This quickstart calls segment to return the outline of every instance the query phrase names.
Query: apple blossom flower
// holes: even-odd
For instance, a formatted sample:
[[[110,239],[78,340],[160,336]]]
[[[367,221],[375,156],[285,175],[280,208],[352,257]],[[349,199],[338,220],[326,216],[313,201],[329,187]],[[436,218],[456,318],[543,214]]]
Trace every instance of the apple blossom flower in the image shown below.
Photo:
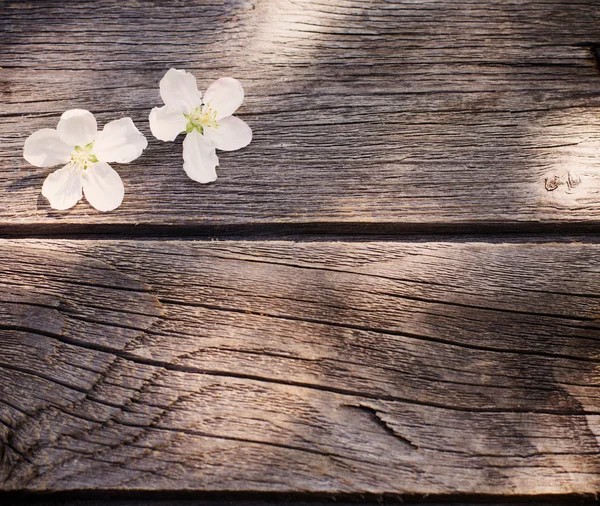
[[[147,146],[147,139],[138,131],[130,117],[108,122],[101,132],[97,132],[97,122],[91,112],[80,109],[73,109],[63,113],[56,129],[45,128],[34,132],[25,140],[23,156],[31,164],[38,167],[51,167],[61,164],[67,164],[48,176],[42,185],[42,195],[48,199],[52,208],[60,210],[71,208],[82,198],[82,189],[88,202],[99,211],[109,211],[119,207],[125,194],[123,183],[117,172],[108,163],[128,163],[139,157]]]
[[[246,122],[232,115],[243,102],[244,94],[242,86],[236,79],[229,77],[220,78],[211,84],[202,98],[202,93],[198,91],[195,77],[186,71],[170,68],[160,82],[160,94],[165,106],[153,108],[149,116],[150,128],[156,138],[163,141],[173,141],[181,133],[187,133],[183,143],[184,170],[191,179],[201,183],[208,183],[217,180],[216,167],[219,163],[215,150],[234,151],[246,146],[252,141],[252,132]]]

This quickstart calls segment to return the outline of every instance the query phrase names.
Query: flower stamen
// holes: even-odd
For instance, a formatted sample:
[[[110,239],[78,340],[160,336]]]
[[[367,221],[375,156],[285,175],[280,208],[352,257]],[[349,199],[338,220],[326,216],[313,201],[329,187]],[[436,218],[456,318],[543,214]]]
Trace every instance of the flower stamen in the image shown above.
[[[186,128],[186,132],[189,133],[196,129],[201,134],[203,134],[203,129],[207,127],[211,128],[218,129],[219,125],[216,119],[217,111],[213,110],[209,105],[204,105],[196,108],[192,113],[184,115],[188,121]]]
[[[71,158],[67,165],[69,168],[73,169],[77,172],[87,170],[93,163],[97,163],[99,160],[92,152],[94,142],[92,142],[83,147],[79,146],[75,146],[75,149],[71,156]]]

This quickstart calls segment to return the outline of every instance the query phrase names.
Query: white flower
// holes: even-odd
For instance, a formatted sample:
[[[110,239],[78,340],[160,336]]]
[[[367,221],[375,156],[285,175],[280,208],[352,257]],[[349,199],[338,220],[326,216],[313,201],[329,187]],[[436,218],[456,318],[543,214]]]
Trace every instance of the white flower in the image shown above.
[[[181,133],[187,133],[183,143],[184,170],[191,179],[201,183],[208,183],[217,180],[215,168],[219,164],[215,148],[226,151],[233,151],[247,146],[252,141],[252,131],[244,121],[232,115],[243,102],[244,91],[238,80],[228,77],[220,78],[210,85],[202,99],[202,93],[198,91],[195,76],[185,71],[171,68],[160,81],[160,94],[165,106],[158,108],[153,108],[149,116],[150,128],[156,138],[163,141],[173,141]]]
[[[82,189],[90,205],[101,211],[109,211],[119,207],[125,194],[121,178],[108,162],[127,163],[139,157],[147,146],[147,140],[138,130],[129,117],[107,123],[101,132],[97,131],[96,119],[88,110],[74,109],[63,113],[56,129],[41,129],[29,136],[25,142],[23,156],[31,164],[38,167],[50,167],[62,164],[67,164],[49,175],[42,186],[42,195],[48,199],[52,208],[62,210],[72,208],[82,197]]]

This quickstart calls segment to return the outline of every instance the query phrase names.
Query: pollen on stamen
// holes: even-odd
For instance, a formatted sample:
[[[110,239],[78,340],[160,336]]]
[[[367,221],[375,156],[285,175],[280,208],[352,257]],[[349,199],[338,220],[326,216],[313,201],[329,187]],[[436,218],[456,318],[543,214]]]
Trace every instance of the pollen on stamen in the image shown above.
[[[186,132],[190,132],[195,129],[202,134],[205,127],[218,129],[219,125],[216,119],[217,112],[207,105],[196,108],[192,113],[185,115],[188,120],[188,123],[186,127]]]
[[[84,147],[76,146],[74,151],[71,156],[68,166],[76,171],[80,170],[83,171],[87,170],[90,165],[93,163],[99,162],[97,158],[91,151],[93,144],[92,142]]]

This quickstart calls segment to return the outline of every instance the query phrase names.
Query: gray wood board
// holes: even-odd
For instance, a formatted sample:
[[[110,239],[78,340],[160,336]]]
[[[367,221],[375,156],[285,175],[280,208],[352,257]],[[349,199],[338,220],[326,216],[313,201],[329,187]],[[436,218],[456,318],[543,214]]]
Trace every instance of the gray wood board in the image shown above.
[[[27,227],[112,224],[211,225],[338,223],[372,224],[533,223],[597,223],[600,214],[598,154],[600,147],[600,77],[590,47],[600,43],[600,4],[590,1],[506,1],[490,3],[461,0],[397,1],[191,1],[149,2],[107,0],[96,2],[0,2],[0,226],[5,231]],[[68,212],[53,212],[39,192],[50,169],[31,168],[21,156],[25,137],[41,128],[54,128],[62,112],[76,106],[94,111],[101,124],[129,114],[151,141],[145,154],[132,164],[117,167],[126,185],[126,199],[120,210],[102,215],[83,202]],[[151,137],[147,120],[150,109],[160,104],[158,81],[171,66],[193,71],[202,89],[219,76],[232,75],[242,81],[247,97],[239,113],[255,131],[252,145],[240,151],[220,154],[219,181],[204,186],[189,180],[182,170],[181,141],[165,144]],[[565,183],[570,175],[582,183],[570,189]],[[553,192],[546,189],[547,178],[560,184]]]
[[[326,243],[261,242],[2,240],[0,274],[0,487],[5,490],[171,490],[401,494],[546,494],[595,493],[600,486],[600,407],[599,244]]]

